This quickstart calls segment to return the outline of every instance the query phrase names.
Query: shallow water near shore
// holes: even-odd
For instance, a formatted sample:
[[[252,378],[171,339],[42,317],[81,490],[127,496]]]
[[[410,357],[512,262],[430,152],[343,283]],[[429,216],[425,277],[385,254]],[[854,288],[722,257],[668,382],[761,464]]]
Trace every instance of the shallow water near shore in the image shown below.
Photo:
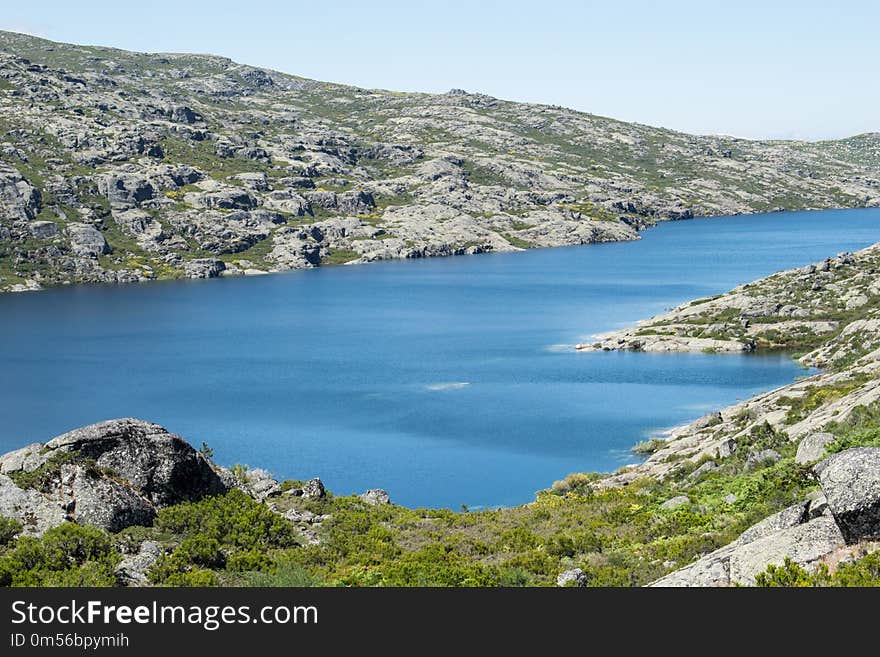
[[[411,506],[481,507],[522,503],[570,472],[614,469],[635,459],[628,448],[644,438],[808,373],[784,354],[755,355],[575,353],[572,346],[593,334],[621,327],[693,298],[720,293],[737,284],[880,241],[880,209],[781,213],[668,223],[644,232],[642,241],[489,255],[328,268],[255,278],[168,282],[123,286],[78,286],[0,297],[0,453],[106,418],[132,416],[162,423],[197,446],[206,440],[221,464],[245,463],[270,470],[281,479],[320,476],[329,488],[340,495],[382,486],[396,502]]]

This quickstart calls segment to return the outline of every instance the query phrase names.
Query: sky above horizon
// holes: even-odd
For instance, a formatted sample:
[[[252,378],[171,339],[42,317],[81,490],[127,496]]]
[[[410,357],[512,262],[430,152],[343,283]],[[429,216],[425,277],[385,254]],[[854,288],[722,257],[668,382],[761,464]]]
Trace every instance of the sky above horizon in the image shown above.
[[[834,2],[673,0],[661,3],[628,1],[468,2],[457,0],[442,2],[305,2],[273,0],[190,2],[151,0],[150,4],[99,0],[61,1],[31,0],[3,7],[0,29],[25,32],[62,42],[105,45],[146,52],[200,52],[227,56],[240,62],[327,81],[402,91],[444,92],[455,87],[511,100],[556,104],[611,117],[701,134],[719,133],[751,138],[829,139],[880,130],[880,87],[878,83],[880,4],[870,0]]]

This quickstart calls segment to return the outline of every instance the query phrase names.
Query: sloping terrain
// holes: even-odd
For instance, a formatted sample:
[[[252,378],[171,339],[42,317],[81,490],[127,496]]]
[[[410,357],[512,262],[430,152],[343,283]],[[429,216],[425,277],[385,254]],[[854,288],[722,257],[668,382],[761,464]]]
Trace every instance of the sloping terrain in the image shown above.
[[[100,47],[59,44],[24,35],[0,31],[0,290],[25,290],[58,283],[96,281],[122,282],[166,278],[248,274],[340,263],[474,253],[638,238],[638,231],[658,220],[787,209],[880,206],[880,136],[871,134],[830,142],[750,141],[724,137],[700,137],[600,117],[559,107],[515,103],[457,90],[440,95],[369,90],[309,80],[206,55],[135,53]]]

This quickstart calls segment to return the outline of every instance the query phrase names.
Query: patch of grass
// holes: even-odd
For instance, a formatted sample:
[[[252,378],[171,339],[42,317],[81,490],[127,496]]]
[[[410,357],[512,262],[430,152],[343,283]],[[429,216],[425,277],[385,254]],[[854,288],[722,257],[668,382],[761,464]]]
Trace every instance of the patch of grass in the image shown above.
[[[336,265],[348,263],[358,259],[361,257],[359,253],[353,251],[342,249],[330,249],[328,254],[322,258],[321,263],[323,265]]]
[[[499,233],[503,238],[509,242],[512,246],[523,249],[527,249],[534,248],[534,244],[526,240],[510,234],[504,233]]]
[[[779,399],[780,403],[789,407],[786,417],[786,424],[794,424],[805,418],[815,410],[830,402],[843,397],[864,385],[870,378],[866,375],[861,375],[842,381],[832,385],[822,386],[810,386],[801,397],[783,397]]]

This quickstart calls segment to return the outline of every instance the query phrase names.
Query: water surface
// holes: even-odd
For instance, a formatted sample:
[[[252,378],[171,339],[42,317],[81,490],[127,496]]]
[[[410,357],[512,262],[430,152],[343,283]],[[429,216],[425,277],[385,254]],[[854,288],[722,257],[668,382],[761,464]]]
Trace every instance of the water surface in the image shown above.
[[[785,355],[574,353],[572,346],[598,332],[621,327],[694,297],[719,293],[739,283],[880,241],[880,210],[853,210],[778,214],[669,223],[643,233],[642,241],[491,255],[327,268],[265,277],[110,286],[70,286],[38,293],[0,296],[0,453],[94,421],[130,415],[161,423],[196,445],[207,440],[220,464],[241,462],[270,469],[280,478],[320,477],[339,494],[385,487],[395,501],[408,505],[473,507],[522,503],[569,472],[614,469],[634,459],[628,448],[645,437],[761,391],[786,384],[805,372]]]

